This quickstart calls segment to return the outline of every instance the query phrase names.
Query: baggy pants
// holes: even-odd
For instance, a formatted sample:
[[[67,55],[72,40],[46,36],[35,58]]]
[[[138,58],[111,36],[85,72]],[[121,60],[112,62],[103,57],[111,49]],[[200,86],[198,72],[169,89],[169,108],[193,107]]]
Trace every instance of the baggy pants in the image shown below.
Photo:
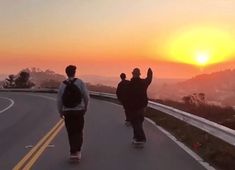
[[[71,154],[75,153],[79,151],[81,151],[81,149],[83,141],[83,135],[84,121],[84,117],[85,111],[83,110],[72,110],[70,111],[65,111],[64,115],[65,119],[65,124],[68,136],[70,148],[70,152]]]
[[[133,129],[134,136],[133,138],[137,141],[141,141],[146,142],[146,138],[145,133],[143,128],[144,116],[145,108],[137,110],[132,111],[134,110],[131,111],[132,115],[131,118],[131,122]]]

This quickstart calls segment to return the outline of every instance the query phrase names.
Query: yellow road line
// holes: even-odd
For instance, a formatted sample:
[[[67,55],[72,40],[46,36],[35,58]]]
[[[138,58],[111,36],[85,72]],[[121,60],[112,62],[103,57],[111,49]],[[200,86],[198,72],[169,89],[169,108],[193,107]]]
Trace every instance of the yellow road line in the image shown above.
[[[22,170],[20,169],[26,170],[26,166],[29,167],[27,170],[32,166],[45,149],[48,145],[54,138],[59,132],[63,127],[64,125],[63,120],[61,119],[44,137],[31,149],[29,153],[25,155],[23,159],[19,162],[17,164],[13,169],[14,170]],[[29,166],[30,164],[31,166]]]

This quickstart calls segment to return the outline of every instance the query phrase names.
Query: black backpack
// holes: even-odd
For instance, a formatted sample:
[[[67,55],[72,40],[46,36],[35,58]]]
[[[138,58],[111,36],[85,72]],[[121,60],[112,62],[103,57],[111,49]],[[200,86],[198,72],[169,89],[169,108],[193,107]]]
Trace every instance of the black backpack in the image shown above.
[[[78,86],[73,83],[77,80],[75,77],[75,79],[67,81],[62,82],[66,85],[64,92],[62,96],[62,101],[64,106],[69,108],[73,108],[80,104],[82,100],[82,95],[80,90]]]

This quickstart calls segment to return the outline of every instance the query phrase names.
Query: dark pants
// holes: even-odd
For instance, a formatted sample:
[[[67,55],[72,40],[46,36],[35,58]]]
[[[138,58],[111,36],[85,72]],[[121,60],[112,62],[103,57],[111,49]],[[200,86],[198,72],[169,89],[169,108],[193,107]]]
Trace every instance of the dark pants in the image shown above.
[[[130,112],[132,112],[128,109],[124,107],[125,113],[126,121],[131,121]]]
[[[128,106],[127,104],[123,104],[123,106],[125,113],[126,121],[131,121],[131,111]]]
[[[140,110],[135,110],[133,111],[132,109],[131,114],[131,123],[133,128],[134,136],[133,138],[137,141],[144,141],[144,142],[146,141],[146,137],[143,129],[144,115],[145,109],[138,109]]]
[[[81,150],[81,148],[83,141],[83,136],[84,120],[84,116],[85,112],[80,110],[75,110],[77,111],[66,111],[64,115],[65,119],[65,124],[68,135],[69,142],[70,146],[70,153],[72,154],[77,152]]]

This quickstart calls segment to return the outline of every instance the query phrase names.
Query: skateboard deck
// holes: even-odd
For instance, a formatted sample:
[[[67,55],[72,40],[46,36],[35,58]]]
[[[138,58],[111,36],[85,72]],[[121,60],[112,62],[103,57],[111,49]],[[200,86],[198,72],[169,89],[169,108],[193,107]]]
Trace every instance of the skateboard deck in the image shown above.
[[[136,148],[144,148],[144,143],[140,143],[134,144],[133,142],[133,146]]]

